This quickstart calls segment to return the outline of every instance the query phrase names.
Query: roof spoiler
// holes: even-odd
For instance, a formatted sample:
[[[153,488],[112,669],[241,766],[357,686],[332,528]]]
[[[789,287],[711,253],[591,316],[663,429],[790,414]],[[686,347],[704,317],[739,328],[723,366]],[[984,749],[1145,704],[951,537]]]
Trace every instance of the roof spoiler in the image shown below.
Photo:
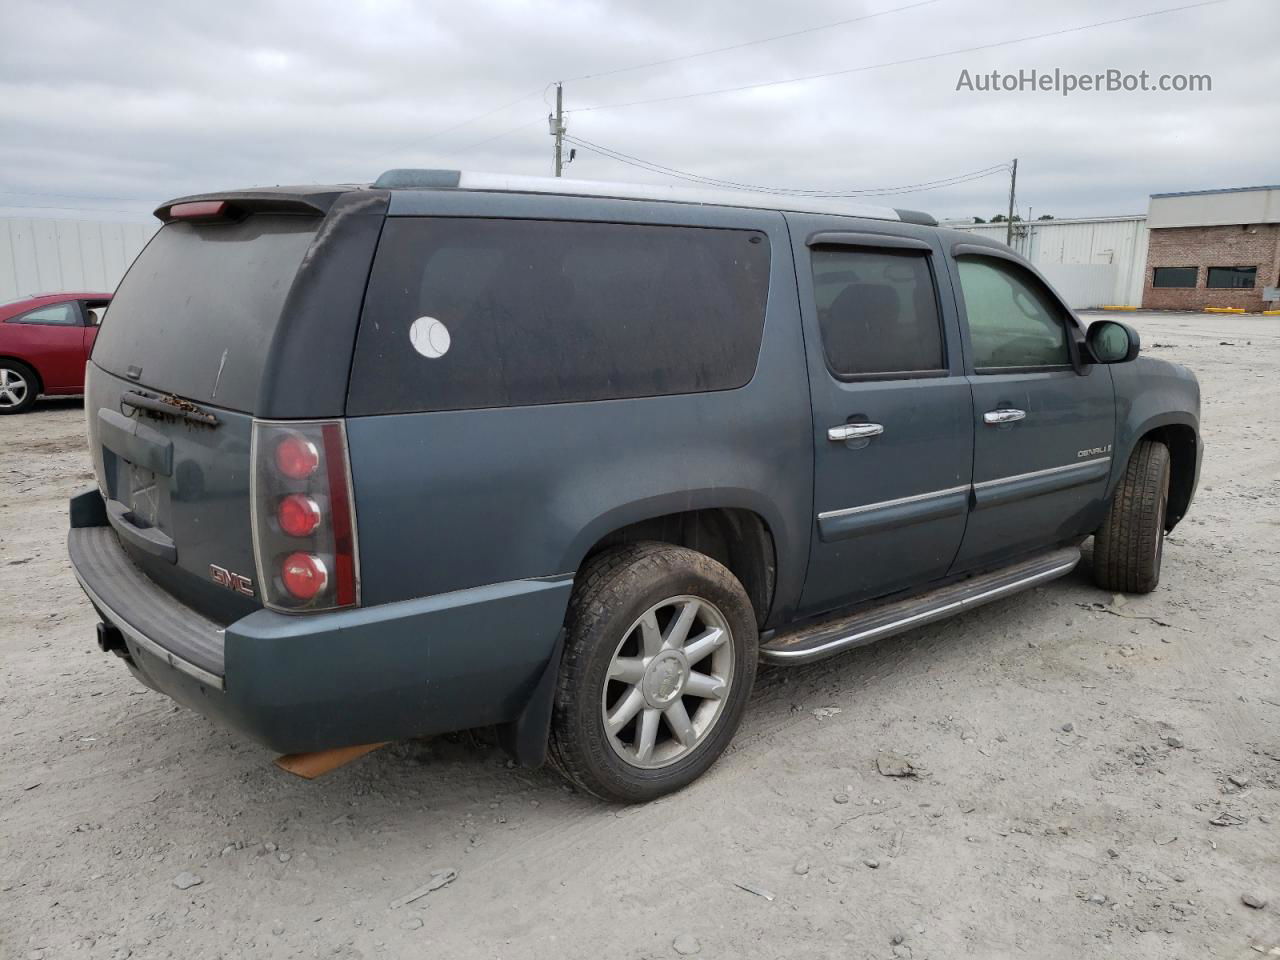
[[[249,190],[202,194],[178,198],[164,203],[154,211],[154,215],[164,223],[186,220],[202,222],[236,222],[251,214],[260,213],[306,216],[325,216],[337,198],[348,190],[297,192],[284,192],[265,190]]]

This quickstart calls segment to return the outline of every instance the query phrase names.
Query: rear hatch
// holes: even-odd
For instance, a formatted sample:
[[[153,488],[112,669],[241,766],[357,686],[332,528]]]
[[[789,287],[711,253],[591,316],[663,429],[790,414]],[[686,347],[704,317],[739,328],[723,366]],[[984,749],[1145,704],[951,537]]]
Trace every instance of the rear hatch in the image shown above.
[[[168,205],[157,212],[167,222],[135,262],[118,289],[94,348],[86,383],[86,417],[96,476],[119,540],[136,564],[163,588],[206,616],[225,625],[263,605],[256,568],[251,503],[251,447],[254,419],[299,415],[278,400],[292,384],[327,372],[299,369],[301,354],[287,342],[314,334],[327,341],[314,347],[347,354],[341,364],[327,364],[342,377],[317,395],[314,382],[298,389],[305,396],[326,396],[313,412],[317,417],[341,413],[359,300],[333,299],[309,330],[295,318],[316,297],[311,274],[326,274],[317,239],[341,229],[342,212],[352,209],[336,194],[290,202],[276,194],[265,204],[257,194]]]

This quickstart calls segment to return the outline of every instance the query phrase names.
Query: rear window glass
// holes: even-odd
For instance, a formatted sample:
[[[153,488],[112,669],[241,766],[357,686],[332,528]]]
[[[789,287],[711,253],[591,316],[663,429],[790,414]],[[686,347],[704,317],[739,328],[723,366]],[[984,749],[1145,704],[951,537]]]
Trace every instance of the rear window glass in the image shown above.
[[[285,299],[320,220],[316,218],[254,215],[239,223],[198,225],[181,223],[164,226],[130,268],[115,295],[93,350],[94,363],[123,377],[134,367],[139,384],[217,406],[252,411],[265,359]]]
[[[385,226],[374,265],[358,339],[348,406],[349,414],[461,409],[637,397],[732,389],[746,384],[754,374],[761,342],[768,285],[769,251],[766,236],[755,231],[581,222],[394,217]]]

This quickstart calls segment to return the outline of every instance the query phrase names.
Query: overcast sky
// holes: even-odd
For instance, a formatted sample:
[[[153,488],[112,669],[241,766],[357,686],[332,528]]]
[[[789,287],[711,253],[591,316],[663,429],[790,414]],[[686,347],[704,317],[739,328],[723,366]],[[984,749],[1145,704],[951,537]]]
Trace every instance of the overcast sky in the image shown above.
[[[905,7],[914,0],[746,0],[528,3],[514,2],[418,3],[371,0],[184,3],[5,0],[0,6],[0,207],[33,206],[46,215],[74,215],[79,207],[143,214],[165,198],[211,189],[280,183],[369,181],[390,166],[425,166],[550,175],[552,142],[545,121],[553,81],[564,78],[569,134],[670,168],[752,184],[839,190],[888,187],[943,179],[1019,158],[1018,211],[1066,216],[1142,213],[1152,192],[1280,182],[1280,23],[1276,0],[1240,0],[974,52],[756,89],[632,106],[585,109],[862,67],[1020,38],[1185,4],[1191,0],[942,0],[776,41],[596,78],[571,79]],[[955,90],[960,74],[1032,69],[1089,73],[1106,70],[1210,74],[1212,93],[980,93]],[[987,179],[869,202],[924,209],[941,216],[992,216],[1008,202],[1004,171]],[[591,179],[673,181],[582,150],[565,175]]]

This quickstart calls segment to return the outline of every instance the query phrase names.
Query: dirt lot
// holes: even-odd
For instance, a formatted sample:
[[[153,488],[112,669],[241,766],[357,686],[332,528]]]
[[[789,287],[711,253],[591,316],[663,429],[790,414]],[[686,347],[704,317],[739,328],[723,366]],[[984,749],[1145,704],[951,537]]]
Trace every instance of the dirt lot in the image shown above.
[[[390,747],[312,784],[273,768],[270,755],[136,684],[119,661],[93,646],[94,615],[72,578],[64,554],[65,498],[90,480],[79,401],[45,402],[31,415],[0,419],[0,604],[11,626],[0,637],[0,958],[483,957],[885,957],[1177,958],[1280,956],[1280,673],[1280,320],[1192,315],[1131,315],[1152,354],[1190,364],[1202,380],[1208,453],[1197,502],[1166,548],[1163,584],[1153,596],[1116,599],[1092,586],[1086,567],[1049,586],[810,668],[765,670],[736,744],[705,779],[679,795],[642,808],[612,808],[571,792],[549,772],[511,769],[484,732]],[[881,750],[908,756],[923,775],[890,779],[876,770]],[[405,907],[390,905],[447,868],[458,878]],[[1242,894],[1271,901],[1252,910]],[[201,881],[180,890],[183,873]]]

